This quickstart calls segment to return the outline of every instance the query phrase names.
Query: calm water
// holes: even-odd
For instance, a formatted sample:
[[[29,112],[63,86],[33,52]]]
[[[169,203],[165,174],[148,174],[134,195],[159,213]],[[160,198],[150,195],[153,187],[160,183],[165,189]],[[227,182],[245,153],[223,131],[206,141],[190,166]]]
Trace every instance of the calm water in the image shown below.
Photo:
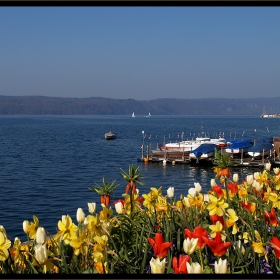
[[[95,183],[101,183],[102,176],[110,180],[116,179],[116,183],[120,184],[115,193],[115,200],[121,198],[124,192],[126,183],[120,175],[120,168],[127,172],[130,163],[139,166],[144,178],[145,186],[138,186],[141,194],[149,192],[150,187],[162,188],[165,194],[168,187],[174,186],[177,199],[182,194],[187,194],[188,189],[193,186],[193,182],[199,182],[206,192],[209,188],[209,181],[214,177],[212,167],[189,165],[163,165],[159,163],[152,163],[146,164],[136,161],[142,154],[141,146],[144,142],[145,151],[148,144],[154,149],[165,142],[180,141],[183,133],[184,140],[206,135],[214,138],[221,134],[226,138],[243,137],[257,139],[267,136],[280,136],[280,119],[263,119],[258,116],[246,117],[212,117],[207,116],[191,117],[153,116],[149,118],[142,117],[131,118],[131,116],[0,116],[0,181],[2,202],[0,206],[0,225],[4,226],[9,237],[13,239],[17,236],[25,240],[25,235],[22,229],[22,221],[27,220],[32,221],[33,214],[38,217],[41,225],[51,233],[55,233],[58,221],[62,215],[69,214],[75,223],[77,207],[81,207],[87,215],[87,202],[99,202],[99,196],[89,190]],[[247,167],[234,169],[243,177],[255,171]],[[114,140],[104,140],[104,134],[110,130],[117,134],[118,138]]]

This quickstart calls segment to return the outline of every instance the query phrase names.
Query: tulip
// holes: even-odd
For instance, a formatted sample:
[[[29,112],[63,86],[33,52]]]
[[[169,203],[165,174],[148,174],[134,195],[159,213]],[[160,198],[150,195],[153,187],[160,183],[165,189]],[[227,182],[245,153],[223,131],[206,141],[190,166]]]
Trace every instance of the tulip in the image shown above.
[[[216,260],[214,264],[215,272],[217,274],[223,274],[227,273],[227,261],[226,259],[222,260],[221,257],[218,262]]]
[[[246,181],[249,186],[252,185],[254,178],[255,177],[251,174],[252,175],[247,175],[246,180]]]
[[[237,246],[240,250],[243,255],[245,254],[245,249],[241,242],[241,240],[238,240],[237,242]]]
[[[184,252],[189,255],[190,255],[196,250],[198,242],[199,239],[197,238],[188,238],[184,240],[183,245]]]
[[[26,219],[23,223],[23,230],[27,235],[29,231],[29,223]]]
[[[123,203],[120,201],[115,204],[115,209],[118,214],[122,214],[124,210]]]
[[[273,168],[273,170],[275,174],[275,175],[279,175],[280,171],[280,168],[278,166],[277,168]]]
[[[265,169],[268,171],[270,171],[271,167],[271,163],[266,163],[265,165]]]
[[[237,183],[239,179],[239,175],[236,173],[234,174],[233,175],[233,180],[236,184]]]
[[[88,203],[88,211],[92,214],[94,214],[96,210],[96,203],[92,202],[90,203]]]
[[[139,195],[139,190],[140,189],[136,188],[136,194]]]
[[[174,196],[174,187],[169,187],[167,190],[167,195],[170,199],[171,198]]]
[[[215,179],[212,178],[210,182],[211,187],[215,187],[217,185]]]
[[[85,218],[85,215],[82,209],[83,208],[78,208],[77,211],[77,215],[76,216],[78,223],[83,223]]]
[[[280,240],[275,236],[273,236],[270,243],[272,248],[273,248],[275,254],[277,259],[280,259]]]
[[[202,236],[207,237],[208,233],[207,234],[207,230],[200,226],[197,226],[193,231],[193,232],[186,228],[185,230],[184,228],[185,238],[190,238],[190,239],[194,238],[198,238],[198,241],[196,249],[201,250],[205,247],[206,244],[203,239]]]
[[[181,253],[177,259],[177,257],[173,257],[172,261],[172,265],[174,273],[175,274],[187,274],[188,272],[186,263],[187,264],[190,260],[191,258],[189,256],[182,254]]]
[[[36,232],[36,243],[39,244],[43,245],[45,243],[46,239],[46,233],[44,228],[42,227],[38,227],[37,231]]]
[[[158,258],[154,259],[153,256],[150,262],[151,272],[153,274],[159,273],[163,274],[165,270],[165,264],[166,260],[165,258],[160,261],[160,258]]]
[[[252,185],[257,191],[261,191],[263,187],[263,185],[258,182],[259,181],[254,180]]]
[[[201,185],[199,184],[201,183],[195,182],[194,185],[197,192],[198,193],[200,193],[202,189]]]
[[[209,202],[209,195],[208,194],[204,194],[203,197],[204,202]]]
[[[172,242],[162,242],[164,241],[163,238],[162,233],[159,232],[155,234],[155,239],[153,239],[150,237],[148,237],[148,241],[153,248],[154,253],[154,257],[155,256],[159,258],[162,258],[167,256],[169,248],[172,246]]]
[[[48,258],[47,249],[45,245],[43,245],[39,244],[35,246],[35,251],[34,255],[37,261],[41,264],[45,262]]]
[[[188,274],[201,274],[202,272],[202,268],[200,264],[196,262],[194,262],[190,265],[188,262],[186,263]]]
[[[197,188],[191,188],[188,190],[188,194],[192,196],[193,197],[195,197],[197,192],[196,189]]]

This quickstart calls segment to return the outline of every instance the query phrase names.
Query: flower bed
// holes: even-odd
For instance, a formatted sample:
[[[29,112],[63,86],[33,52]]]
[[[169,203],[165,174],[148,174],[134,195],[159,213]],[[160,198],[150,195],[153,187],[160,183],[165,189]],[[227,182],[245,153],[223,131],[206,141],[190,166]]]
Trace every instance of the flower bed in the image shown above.
[[[77,273],[148,274],[153,273],[178,274],[199,273],[210,274],[225,273],[234,274],[241,273],[252,274],[277,273],[280,269],[279,211],[280,207],[280,168],[272,168],[268,163],[263,171],[254,173],[240,181],[236,173],[231,177],[229,170],[215,169],[217,176],[211,180],[208,193],[202,194],[199,182],[175,199],[176,188],[170,187],[166,195],[162,193],[162,188],[151,188],[148,194],[141,194],[141,190],[136,188],[137,183],[141,184],[139,170],[130,165],[128,174],[122,172],[122,177],[128,181],[122,199],[113,203],[112,206],[103,204],[100,212],[96,214],[96,203],[88,203],[88,210],[90,214],[86,216],[82,208],[77,209],[77,223],[73,222],[70,216],[64,215],[58,222],[56,235],[50,237],[35,215],[32,222],[23,221],[23,229],[29,241],[23,243],[17,238],[11,242],[3,226],[0,227],[0,255],[1,273],[14,274],[31,273],[43,273],[72,274]]]

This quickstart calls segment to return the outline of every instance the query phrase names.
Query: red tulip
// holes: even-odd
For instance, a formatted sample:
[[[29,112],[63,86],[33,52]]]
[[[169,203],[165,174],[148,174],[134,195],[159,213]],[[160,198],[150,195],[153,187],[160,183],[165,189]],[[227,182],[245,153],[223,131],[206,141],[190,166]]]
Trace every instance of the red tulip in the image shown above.
[[[269,213],[266,211],[264,212],[266,223],[271,225],[272,226],[276,227],[277,225],[278,227],[278,221],[276,216],[275,209],[273,208],[271,208],[271,212]]]
[[[215,238],[212,240],[205,237],[202,237],[203,239],[207,244],[210,248],[214,256],[219,257],[223,256],[226,252],[228,247],[231,246],[231,242],[225,242],[224,244],[221,238],[221,233],[219,232],[217,232]]]
[[[186,274],[188,273],[187,269],[187,265],[186,263],[190,261],[191,258],[190,257],[186,255],[181,254],[180,253],[179,258],[175,257],[173,257],[172,261],[172,265],[174,272],[174,274]]]
[[[207,230],[202,227],[198,226],[194,229],[194,231],[193,232],[188,229],[184,229],[185,234],[185,238],[190,238],[190,239],[194,238],[198,238],[197,249],[202,250],[205,246],[206,244],[202,238],[203,236],[206,237],[207,237]]]
[[[274,236],[271,241],[270,244],[273,246],[271,246],[274,250],[274,252],[277,258],[280,259],[280,240],[275,236]]]
[[[240,202],[240,203],[244,209],[246,209],[252,213],[255,211],[255,208],[253,204],[249,203],[246,204],[245,202]]]
[[[219,185],[215,185],[217,186],[212,187],[212,189],[218,196],[219,197],[224,195],[224,193],[221,186]]]
[[[228,188],[229,188],[232,194],[236,194],[238,191],[238,187],[237,183],[233,182],[232,182],[228,184]]]
[[[152,245],[154,253],[154,256],[159,258],[163,258],[167,256],[169,248],[172,246],[172,242],[167,242],[163,243],[163,238],[162,233],[156,233],[155,235],[155,239],[153,239],[150,237],[148,237],[148,242]]]

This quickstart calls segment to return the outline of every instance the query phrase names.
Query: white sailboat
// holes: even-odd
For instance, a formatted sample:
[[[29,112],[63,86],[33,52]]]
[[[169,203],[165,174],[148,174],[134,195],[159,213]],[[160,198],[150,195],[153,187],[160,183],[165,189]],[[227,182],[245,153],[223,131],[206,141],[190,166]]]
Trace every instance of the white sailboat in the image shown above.
[[[135,117],[134,111],[132,114],[132,117]]]
[[[151,117],[150,111],[149,114],[145,117]]]

